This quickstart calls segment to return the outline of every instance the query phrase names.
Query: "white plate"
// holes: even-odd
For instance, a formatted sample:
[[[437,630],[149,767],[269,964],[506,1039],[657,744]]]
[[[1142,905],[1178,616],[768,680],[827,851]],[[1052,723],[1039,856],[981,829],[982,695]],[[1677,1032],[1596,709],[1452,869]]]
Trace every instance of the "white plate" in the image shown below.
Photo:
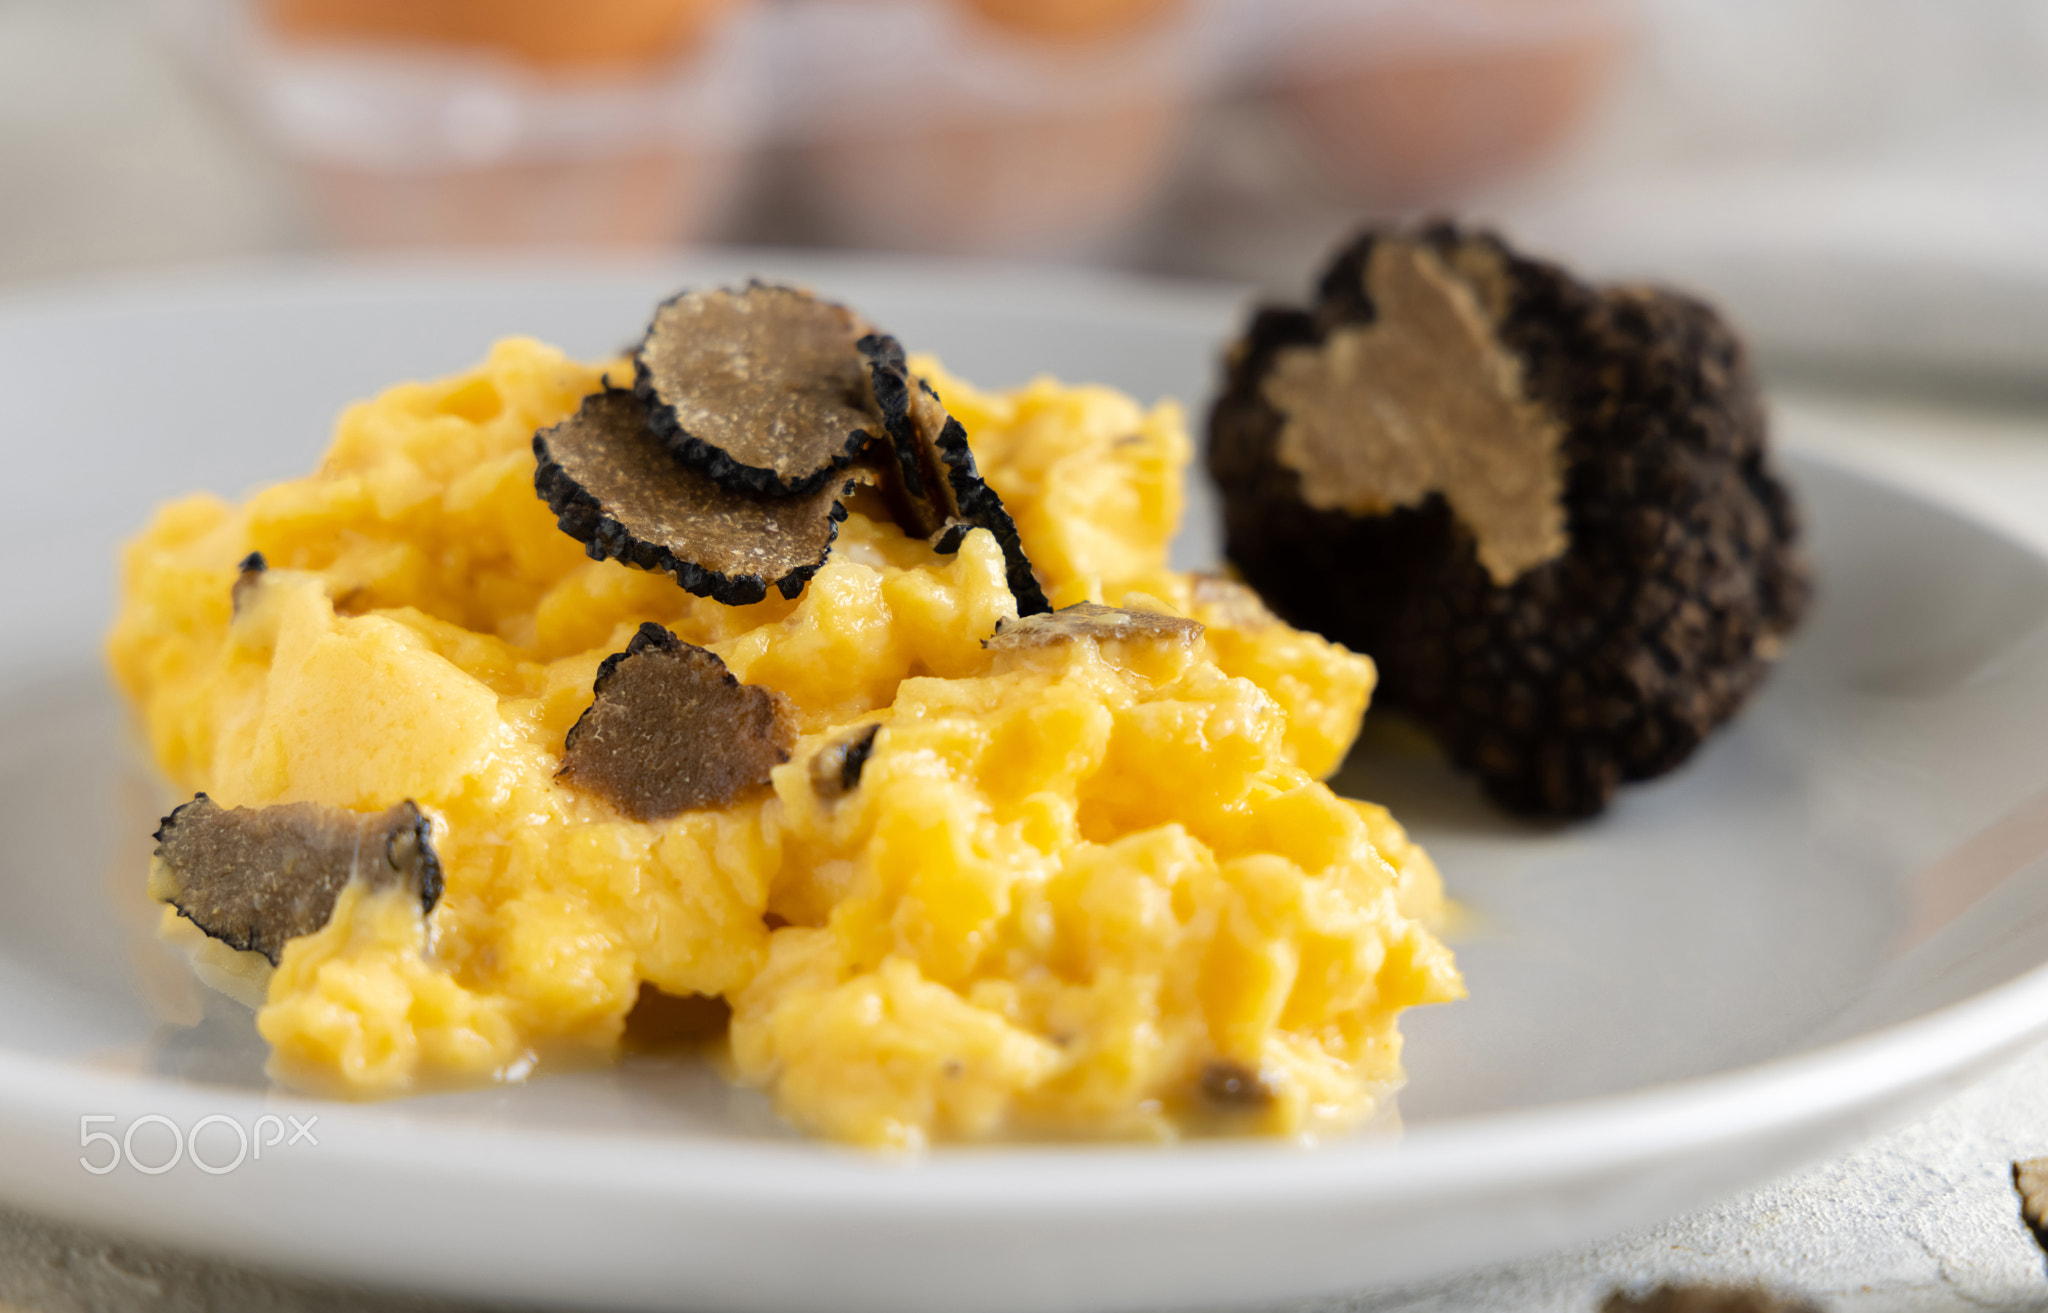
[[[762,258],[667,270],[278,272],[44,298],[0,307],[0,426],[10,490],[0,532],[7,602],[0,646],[0,1200],[205,1250],[362,1280],[575,1304],[916,1310],[1109,1309],[1252,1302],[1439,1273],[1642,1225],[1792,1167],[1929,1100],[2048,1030],[2048,562],[1914,496],[1823,463],[1793,460],[1821,583],[1820,605],[1763,696],[1675,778],[1632,790],[1598,823],[1546,828],[1502,820],[1431,760],[1362,753],[1342,782],[1391,803],[1435,852],[1475,928],[1460,948],[1472,999],[1410,1016],[1404,1140],[943,1151],[908,1165],[797,1140],[703,1069],[648,1063],[499,1090],[366,1107],[315,1103],[270,1092],[246,1012],[199,995],[149,935],[141,871],[162,796],[136,758],[95,653],[110,606],[112,545],[160,498],[204,485],[229,493],[310,467],[336,405],[394,379],[460,368],[502,332],[527,331],[593,354],[628,340],[658,295],[686,281],[750,272],[809,278],[974,378],[1000,385],[1041,369],[1199,399],[1235,307],[1225,294],[952,266]],[[312,1134],[214,1175],[186,1160],[155,1176],[177,1128],[215,1169],[286,1122],[317,1117]],[[134,1152],[105,1175],[80,1165],[85,1116]],[[1184,553],[1200,559],[1214,540],[1200,511]]]

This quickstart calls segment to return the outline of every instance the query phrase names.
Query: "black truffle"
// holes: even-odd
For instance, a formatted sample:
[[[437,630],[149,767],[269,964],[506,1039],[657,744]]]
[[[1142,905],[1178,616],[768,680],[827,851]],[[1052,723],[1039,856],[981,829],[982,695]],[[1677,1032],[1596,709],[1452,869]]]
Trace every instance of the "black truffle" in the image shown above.
[[[851,484],[845,476],[798,497],[769,498],[729,489],[676,459],[648,427],[646,406],[631,391],[608,389],[587,397],[575,415],[535,435],[536,490],[556,514],[563,531],[580,540],[593,559],[614,558],[641,569],[670,572],[685,590],[734,606],[761,601],[771,585],[793,599],[825,560],[846,512],[841,500]]]
[[[773,768],[788,760],[795,740],[794,719],[786,698],[770,689],[740,683],[713,652],[682,641],[659,624],[643,623],[625,650],[605,658],[593,684],[594,701],[568,732],[558,779],[603,798],[635,821],[661,820],[691,809],[723,805],[748,789],[767,782]]]
[[[1228,1060],[1212,1060],[1202,1066],[1198,1084],[1203,1096],[1215,1108],[1228,1111],[1243,1111],[1264,1109],[1274,1102],[1273,1092],[1258,1072],[1240,1063]]]
[[[1821,1313],[1821,1306],[1801,1297],[1775,1292],[1758,1287],[1665,1283],[1645,1293],[1632,1294],[1625,1290],[1612,1291],[1600,1306],[1600,1313]]]
[[[1023,548],[1019,533],[1000,498],[980,475],[963,426],[945,411],[941,400],[924,380],[910,374],[902,346],[893,338],[875,333],[860,340],[859,349],[869,364],[872,394],[895,457],[893,463],[884,459],[882,489],[899,524],[912,536],[932,538],[938,551],[954,553],[967,530],[978,527],[991,531],[1005,556],[1007,581],[1021,615],[1040,614],[1051,609]]]
[[[251,551],[238,564],[238,575],[231,589],[232,614],[239,616],[248,604],[250,598],[268,569],[266,558],[260,551]]]
[[[2048,1253],[2048,1157],[2013,1161],[2011,1169],[2012,1181],[2020,1203],[2021,1219],[2040,1248]]]
[[[909,373],[902,347],[843,308],[789,288],[756,283],[738,291],[686,292],[664,302],[637,355],[633,391],[609,388],[587,399],[575,417],[535,435],[536,490],[592,557],[673,573],[687,590],[733,605],[759,601],[771,584],[792,599],[826,558],[854,483],[874,484],[899,527],[952,553],[968,528],[988,528],[1005,554],[1007,582],[1023,614],[1049,609],[1013,522],[977,468],[963,427],[946,413],[929,386]]]
[[[809,769],[813,791],[821,801],[834,802],[857,789],[881,727],[877,722],[842,733],[830,741],[813,756]]]
[[[819,490],[860,455],[873,436],[864,361],[854,345],[872,330],[849,309],[794,288],[756,282],[736,290],[686,291],[661,304],[635,356],[635,391],[645,406],[650,427],[682,460],[725,487],[758,495],[793,496]]]
[[[1054,611],[999,620],[993,635],[981,644],[986,649],[1009,650],[1049,646],[1082,637],[1104,640],[1159,639],[1188,643],[1205,631],[1201,623],[1178,616],[1116,608],[1082,601]]]
[[[1440,224],[1416,232],[1368,231],[1335,259],[1310,310],[1261,309],[1229,357],[1225,390],[1211,412],[1207,463],[1224,495],[1227,553],[1279,615],[1374,656],[1383,700],[1415,714],[1499,802],[1513,810],[1579,816],[1603,809],[1621,782],[1650,778],[1678,766],[1759,684],[1803,610],[1809,589],[1790,495],[1768,466],[1765,413],[1742,343],[1709,306],[1676,293],[1638,286],[1588,287],[1555,265],[1520,257],[1497,238]]]
[[[442,871],[431,841],[431,825],[410,800],[371,815],[308,802],[224,810],[203,792],[162,819],[149,883],[152,897],[169,903],[207,935],[236,949],[260,953],[275,965],[288,939],[315,932],[327,923],[342,889],[354,878],[375,889],[399,885],[419,896],[423,915],[433,909],[442,891]]]

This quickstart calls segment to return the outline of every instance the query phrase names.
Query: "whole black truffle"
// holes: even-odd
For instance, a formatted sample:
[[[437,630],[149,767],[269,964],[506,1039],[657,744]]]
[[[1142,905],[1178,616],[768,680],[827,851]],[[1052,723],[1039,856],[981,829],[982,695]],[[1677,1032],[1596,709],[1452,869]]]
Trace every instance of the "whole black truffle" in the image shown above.
[[[1584,816],[1604,808],[1621,782],[1653,777],[1679,765],[1757,687],[1809,594],[1791,498],[1767,465],[1765,413],[1742,344],[1711,308],[1677,293],[1637,286],[1588,287],[1555,265],[1518,256],[1496,237],[1440,224],[1415,232],[1367,231],[1335,259],[1310,310],[1262,308],[1228,358],[1226,387],[1211,413],[1207,463],[1224,495],[1227,554],[1276,612],[1374,657],[1383,701],[1416,715],[1501,804],[1518,811]]]

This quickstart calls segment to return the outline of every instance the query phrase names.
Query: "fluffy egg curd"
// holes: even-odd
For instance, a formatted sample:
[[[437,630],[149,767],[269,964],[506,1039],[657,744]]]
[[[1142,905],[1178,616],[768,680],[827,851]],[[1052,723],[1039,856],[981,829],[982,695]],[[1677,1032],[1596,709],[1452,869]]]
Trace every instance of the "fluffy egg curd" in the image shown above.
[[[1343,759],[1373,686],[1370,663],[1278,621],[1237,583],[1167,568],[1190,453],[1179,410],[1049,381],[987,394],[913,360],[962,428],[1053,608],[1097,603],[1137,619],[1062,629],[1060,612],[1021,618],[1006,547],[987,526],[944,542],[907,534],[863,485],[846,497],[829,552],[793,595],[729,604],[679,588],[677,577],[593,558],[537,495],[535,441],[633,367],[578,363],[535,341],[507,340],[470,372],[401,386],[349,408],[319,469],[235,505],[202,493],[165,505],[128,550],[111,664],[164,771],[184,791],[202,791],[208,816],[288,817],[279,803],[340,819],[293,851],[332,857],[304,923],[236,938],[180,901],[166,860],[199,801],[166,820],[152,887],[199,967],[253,1002],[283,1082],[345,1098],[512,1080],[536,1069],[615,1057],[635,1006],[663,997],[722,1000],[730,1008],[719,1061],[806,1132],[866,1145],[915,1147],[934,1140],[1306,1133],[1367,1118],[1401,1081],[1399,1014],[1463,992],[1447,948],[1429,930],[1442,900],[1437,871],[1383,808],[1336,796],[1321,780]],[[563,777],[565,741],[592,705],[601,667],[648,629],[678,651],[706,650],[788,730],[763,783],[657,821],[640,819]]]

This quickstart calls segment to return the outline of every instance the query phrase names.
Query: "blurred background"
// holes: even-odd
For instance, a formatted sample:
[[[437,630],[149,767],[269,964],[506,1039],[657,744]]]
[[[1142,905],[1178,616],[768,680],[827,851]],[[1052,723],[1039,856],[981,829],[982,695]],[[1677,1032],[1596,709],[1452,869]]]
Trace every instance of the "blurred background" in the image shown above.
[[[2048,388],[2048,0],[304,0],[0,0],[0,293],[137,270],[285,254],[434,251],[655,252],[704,243],[856,248],[1089,264],[1234,280],[1297,296],[1328,249],[1365,218],[1448,212],[1497,224],[1526,246],[1608,276],[1654,275],[1724,300],[1774,360],[1817,370],[1931,374],[2035,392]]]

